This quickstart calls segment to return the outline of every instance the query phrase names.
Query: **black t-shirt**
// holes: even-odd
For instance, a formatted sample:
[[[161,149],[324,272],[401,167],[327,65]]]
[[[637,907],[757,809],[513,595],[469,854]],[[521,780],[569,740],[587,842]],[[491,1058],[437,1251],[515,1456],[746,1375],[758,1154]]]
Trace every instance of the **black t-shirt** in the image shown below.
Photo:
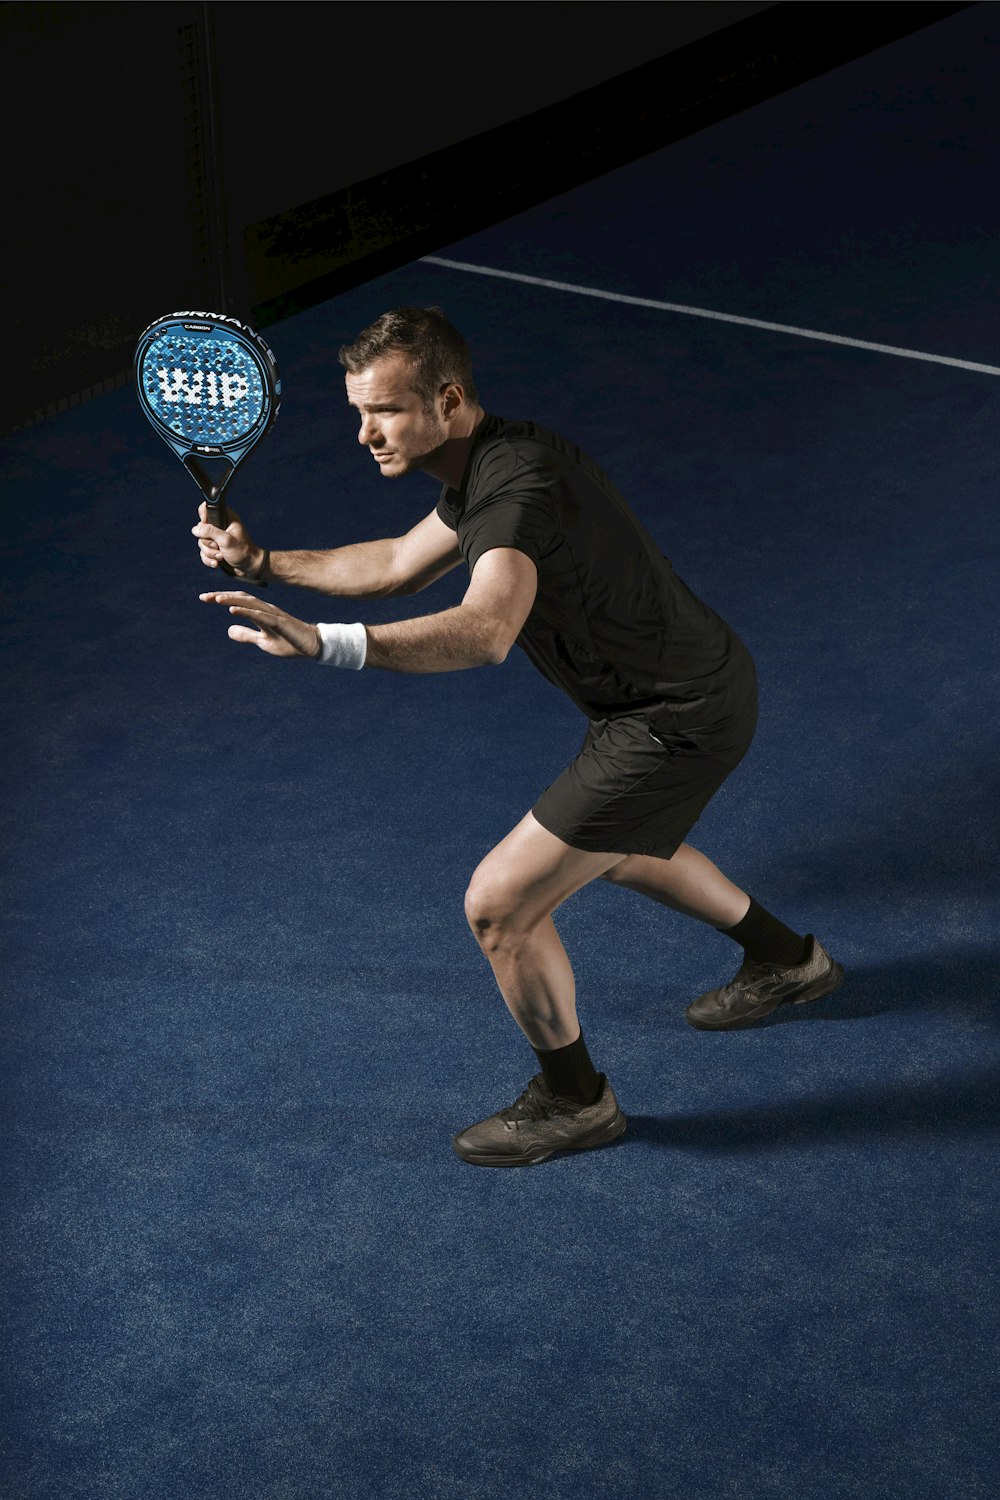
[[[573,444],[534,423],[486,415],[479,426],[460,490],[444,486],[436,512],[455,533],[471,573],[482,554],[496,547],[514,548],[530,557],[538,569],[537,597],[517,642],[544,676],[565,692],[592,720],[645,710],[681,713],[685,726],[710,728],[743,706],[753,688],[753,668],[744,646],[721,618],[685,586],[605,473]]]

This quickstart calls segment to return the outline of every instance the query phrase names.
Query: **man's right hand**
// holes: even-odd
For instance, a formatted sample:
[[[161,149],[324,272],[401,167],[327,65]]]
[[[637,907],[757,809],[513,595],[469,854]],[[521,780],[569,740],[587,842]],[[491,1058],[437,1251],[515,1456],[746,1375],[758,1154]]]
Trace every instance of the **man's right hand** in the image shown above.
[[[197,539],[202,563],[209,568],[218,569],[221,561],[227,563],[238,577],[253,579],[259,572],[264,561],[265,551],[253,543],[237,514],[230,509],[228,525],[224,530],[210,524],[207,520],[207,506],[203,501],[199,507],[199,523],[191,529]]]

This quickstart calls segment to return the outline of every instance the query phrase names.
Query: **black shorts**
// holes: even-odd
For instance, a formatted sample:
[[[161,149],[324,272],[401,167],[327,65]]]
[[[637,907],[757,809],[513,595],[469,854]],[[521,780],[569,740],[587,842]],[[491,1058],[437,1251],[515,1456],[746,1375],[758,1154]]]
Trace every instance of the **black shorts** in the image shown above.
[[[590,722],[579,754],[532,807],[532,814],[543,827],[572,847],[585,851],[672,857],[712,797],[749,749],[757,722],[756,686],[739,710],[712,729],[679,727],[679,715],[666,710],[639,713]]]

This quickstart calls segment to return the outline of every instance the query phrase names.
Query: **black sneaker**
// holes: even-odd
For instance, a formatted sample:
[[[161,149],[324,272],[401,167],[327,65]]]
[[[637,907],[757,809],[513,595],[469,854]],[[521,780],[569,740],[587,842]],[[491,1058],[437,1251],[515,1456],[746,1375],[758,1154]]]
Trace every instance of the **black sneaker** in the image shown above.
[[[453,1148],[464,1161],[480,1166],[505,1167],[538,1164],[558,1152],[594,1148],[620,1137],[627,1126],[608,1079],[601,1073],[601,1092],[590,1106],[551,1093],[539,1073],[514,1103],[454,1136]]]
[[[746,959],[734,979],[721,988],[702,994],[687,1007],[685,1014],[690,1024],[699,1029],[721,1030],[745,1026],[763,1018],[781,1004],[790,1002],[798,1004],[828,996],[840,986],[844,975],[843,967],[831,958],[816,938],[810,935],[806,937],[807,955],[804,963],[794,966],[783,966]]]

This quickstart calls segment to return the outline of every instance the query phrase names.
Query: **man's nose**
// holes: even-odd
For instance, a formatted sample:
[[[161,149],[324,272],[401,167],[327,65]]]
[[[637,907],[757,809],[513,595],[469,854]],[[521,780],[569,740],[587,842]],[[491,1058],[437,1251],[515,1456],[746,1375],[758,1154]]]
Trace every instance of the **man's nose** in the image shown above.
[[[359,443],[363,445],[370,445],[374,437],[377,433],[377,429],[375,424],[370,416],[366,415],[362,417],[358,437]]]

